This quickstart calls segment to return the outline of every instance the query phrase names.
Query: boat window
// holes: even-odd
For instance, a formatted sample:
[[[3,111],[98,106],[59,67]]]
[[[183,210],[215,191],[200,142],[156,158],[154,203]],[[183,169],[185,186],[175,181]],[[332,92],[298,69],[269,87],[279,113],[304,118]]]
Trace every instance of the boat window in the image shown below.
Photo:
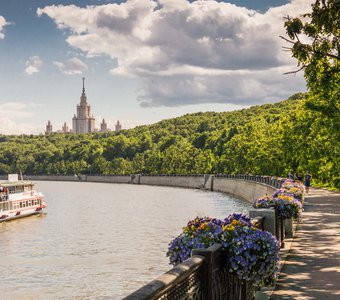
[[[23,192],[24,191],[24,187],[22,186],[17,186],[15,190],[16,190],[17,194],[19,192]]]
[[[27,192],[32,190],[32,185],[25,185],[24,187],[24,191]]]

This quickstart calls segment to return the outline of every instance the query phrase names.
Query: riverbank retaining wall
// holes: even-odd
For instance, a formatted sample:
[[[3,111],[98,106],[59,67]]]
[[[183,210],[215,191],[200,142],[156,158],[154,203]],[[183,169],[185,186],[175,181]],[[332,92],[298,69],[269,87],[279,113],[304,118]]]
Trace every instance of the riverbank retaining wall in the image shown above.
[[[205,175],[194,175],[190,176],[186,175],[149,175],[133,174],[131,175],[49,175],[38,175],[24,176],[24,179],[31,180],[66,181],[95,182],[129,184],[137,184],[161,186],[181,187],[184,188],[203,189],[213,191],[221,192],[242,198],[252,203],[257,198],[267,195],[271,195],[277,188],[264,183],[248,180],[215,176],[207,174]]]
[[[23,178],[24,180],[37,181],[41,181],[39,180],[46,181],[81,181],[85,179],[84,175],[24,175]]]
[[[203,177],[201,176],[148,176],[144,176],[144,175],[140,177],[140,184],[150,185],[165,186],[169,186],[187,188],[204,188],[203,181]]]
[[[278,189],[264,183],[248,181],[240,179],[236,179],[224,178],[215,177],[213,184],[213,190],[215,191],[222,192],[237,196],[252,202],[257,199],[266,195],[271,195]]]

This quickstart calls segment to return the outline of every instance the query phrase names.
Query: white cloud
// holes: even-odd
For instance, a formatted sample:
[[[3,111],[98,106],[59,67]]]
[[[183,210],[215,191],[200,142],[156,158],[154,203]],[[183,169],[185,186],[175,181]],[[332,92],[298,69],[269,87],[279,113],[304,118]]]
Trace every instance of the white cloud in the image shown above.
[[[5,18],[0,15],[0,39],[4,39],[5,36],[3,32],[2,31],[5,26],[11,24],[9,23],[5,20]]]
[[[40,72],[40,68],[42,67],[43,63],[43,61],[38,57],[40,56],[32,56],[34,57],[30,57],[28,61],[27,60],[25,64],[26,66],[25,73],[29,75]]]
[[[38,127],[31,122],[35,116],[34,109],[39,105],[34,103],[12,102],[7,102],[0,105],[0,134],[23,134],[29,132],[34,132],[38,133],[42,129]]]
[[[68,29],[67,40],[70,46],[80,49],[89,56],[106,55],[117,61],[117,67],[110,71],[114,76],[133,76],[139,79],[142,91],[138,97],[143,106],[174,106],[197,103],[257,103],[270,99],[274,101],[284,98],[295,92],[305,89],[302,74],[298,74],[296,78],[281,76],[283,72],[294,69],[296,64],[287,53],[282,51],[283,42],[278,36],[284,33],[284,16],[295,15],[309,11],[312,0],[293,0],[288,4],[270,9],[264,14],[227,3],[210,0],[199,0],[192,2],[185,0],[129,0],[121,4],[111,4],[81,8],[73,5],[67,6],[48,6],[37,10],[38,15],[46,14],[53,19],[59,28]]]
[[[82,61],[79,59],[75,57],[74,57],[70,59],[69,59],[64,63],[56,61],[53,62],[54,65],[63,73],[67,75],[81,74],[86,71],[88,70],[88,66]]]

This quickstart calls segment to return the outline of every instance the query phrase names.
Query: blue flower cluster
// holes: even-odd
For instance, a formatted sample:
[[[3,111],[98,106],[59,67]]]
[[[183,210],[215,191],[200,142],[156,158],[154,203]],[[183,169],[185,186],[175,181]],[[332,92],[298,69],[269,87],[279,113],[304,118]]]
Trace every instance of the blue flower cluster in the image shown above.
[[[270,208],[275,206],[275,202],[273,201],[273,197],[267,196],[260,198],[255,200],[254,204],[252,205],[256,208]]]
[[[245,215],[239,214],[233,214],[222,220],[207,218],[196,218],[188,222],[180,235],[170,242],[167,254],[171,264],[178,264],[189,258],[192,249],[203,248],[207,248],[216,243],[220,243],[226,253],[226,267],[230,272],[234,273],[242,280],[248,280],[259,286],[271,284],[276,280],[276,276],[279,258],[278,255],[279,249],[278,242],[275,237],[268,232],[262,231],[252,226],[251,219]]]
[[[286,180],[283,184],[281,188],[276,190],[272,196],[267,196],[255,200],[254,205],[255,208],[268,208],[276,206],[278,207],[278,213],[280,217],[286,219],[290,218],[299,219],[303,208],[303,196],[304,190],[300,183],[296,183],[291,180]],[[294,197],[298,195],[299,198]]]
[[[235,230],[233,238],[227,250],[227,256],[229,271],[236,273],[239,278],[250,281],[259,286],[264,286],[273,284],[277,278],[279,255],[278,257],[279,249],[279,245],[277,240],[269,232],[257,230],[253,230],[247,226],[242,229],[239,228]]]
[[[187,223],[187,224],[183,229],[183,233],[177,237],[169,244],[169,248],[167,254],[169,256],[171,264],[177,264],[182,262],[190,257],[191,251],[192,249],[207,248],[209,247],[218,241],[218,236],[221,234],[222,230],[223,221],[218,219],[214,219],[207,217],[201,218],[197,217]]]
[[[302,205],[300,201],[294,198],[291,200],[284,199],[283,196],[281,199],[281,194],[278,198],[274,198],[275,202],[278,207],[278,213],[280,217],[286,219],[291,218],[298,219],[300,216],[302,208]]]

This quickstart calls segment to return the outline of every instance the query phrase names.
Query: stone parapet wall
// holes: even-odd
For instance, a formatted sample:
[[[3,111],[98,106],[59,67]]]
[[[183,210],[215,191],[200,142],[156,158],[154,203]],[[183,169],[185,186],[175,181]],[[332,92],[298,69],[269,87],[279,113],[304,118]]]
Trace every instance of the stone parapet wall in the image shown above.
[[[74,175],[24,175],[23,178],[25,180],[40,181],[38,180],[47,181],[81,181],[84,177],[84,175],[80,176],[80,179],[78,176]]]
[[[88,175],[86,179],[86,181],[90,182],[94,182],[113,183],[123,183],[127,184],[128,183],[132,183],[132,179],[133,175],[121,175],[107,176],[89,175]]]
[[[251,202],[258,198],[268,195],[272,195],[277,188],[268,184],[256,181],[249,180],[241,178],[234,178],[210,175],[209,174],[203,175],[150,175],[133,174],[131,175],[49,175],[36,175],[24,176],[24,179],[29,180],[68,181],[79,181],[126,184],[138,184],[162,186],[180,187],[185,188],[203,189],[225,193],[239,197]]]
[[[144,175],[140,177],[140,184],[150,185],[167,186],[179,187],[188,188],[202,188],[203,186],[203,177],[183,176],[144,176]]]
[[[215,191],[222,192],[234,195],[242,198],[252,202],[256,199],[262,197],[266,195],[271,195],[275,192],[277,188],[258,182],[254,182],[240,179],[236,179],[224,178],[214,177],[213,190]]]

